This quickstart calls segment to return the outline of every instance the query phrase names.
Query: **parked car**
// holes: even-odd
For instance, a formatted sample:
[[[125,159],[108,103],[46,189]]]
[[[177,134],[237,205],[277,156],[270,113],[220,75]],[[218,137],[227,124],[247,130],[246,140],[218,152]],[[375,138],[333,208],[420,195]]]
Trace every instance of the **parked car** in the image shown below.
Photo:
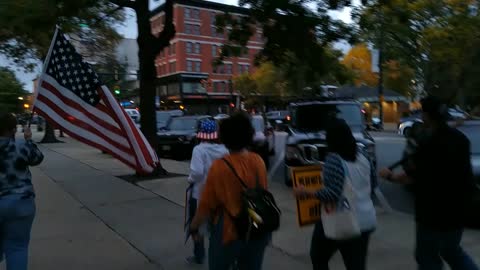
[[[165,130],[172,118],[177,117],[183,116],[184,114],[185,113],[181,110],[172,110],[170,111],[157,111],[156,113],[157,131]]]
[[[185,159],[190,157],[194,147],[197,143],[196,135],[200,126],[201,121],[208,119],[212,119],[212,117],[207,115],[200,116],[184,116],[172,118],[167,127],[157,133],[158,141],[158,147],[157,152],[160,154],[168,154],[177,159]]]
[[[136,124],[140,123],[140,114],[138,110],[136,109],[124,109],[127,113],[132,119]]]
[[[361,111],[361,105],[353,101],[321,99],[323,100],[305,101],[290,104],[290,109],[292,117],[288,132],[287,142],[285,156],[285,185],[292,186],[291,173],[291,167],[297,167],[321,164],[323,163],[327,154],[326,133],[325,131],[329,120],[333,117],[344,119],[350,127],[357,141],[358,147],[363,149],[367,154],[374,167],[376,167],[376,158],[375,143],[371,135],[368,133],[363,115]],[[376,169],[372,167],[372,181],[376,181]]]
[[[401,117],[400,122],[398,126],[398,134],[407,137],[409,137],[410,133],[411,133],[412,127],[415,123],[423,123],[421,113],[417,113],[408,117],[402,118]],[[469,118],[468,114],[464,112],[454,108],[449,108],[448,111],[448,120],[451,121],[461,120],[465,120]]]
[[[220,120],[228,118],[230,116],[227,114],[216,114],[218,115],[214,116],[214,119],[218,121],[220,121]]]
[[[474,173],[478,184],[480,184],[480,121],[476,120],[466,121],[461,124],[457,128],[461,131],[467,136],[470,141],[471,147],[471,161]]]
[[[266,117],[272,126],[276,127],[276,126],[289,123],[291,119],[290,112],[288,111],[272,111],[266,113]]]
[[[253,127],[255,131],[254,140],[254,145],[252,146],[252,150],[261,156],[265,163],[268,169],[270,164],[269,160],[271,156],[275,154],[275,137],[274,130],[271,124],[267,121],[265,119],[262,115],[253,115],[251,118],[251,122]]]
[[[423,123],[423,121],[419,118],[415,119],[414,119],[403,122],[399,124],[398,130],[398,134],[403,136],[407,138],[409,137],[412,131],[412,128],[415,123]]]

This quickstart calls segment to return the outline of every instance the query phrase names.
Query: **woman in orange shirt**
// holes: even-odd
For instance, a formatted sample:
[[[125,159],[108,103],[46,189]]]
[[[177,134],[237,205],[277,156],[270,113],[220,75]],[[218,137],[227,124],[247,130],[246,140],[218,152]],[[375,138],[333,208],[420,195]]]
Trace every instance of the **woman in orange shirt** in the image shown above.
[[[242,203],[241,198],[243,189],[239,181],[223,159],[215,160],[210,169],[204,189],[201,195],[199,207],[190,227],[192,235],[198,234],[198,229],[200,225],[210,219],[214,225],[210,235],[208,260],[210,270],[228,270],[236,260],[239,270],[261,270],[265,249],[271,238],[270,233],[259,239],[251,239],[247,241],[239,239],[234,223],[234,217],[239,215]],[[247,147],[252,144],[254,132],[249,116],[243,113],[237,113],[222,121],[220,125],[220,139],[230,152],[225,158],[233,167],[237,174],[248,187],[255,187],[257,178],[261,186],[267,188],[267,174],[265,165],[261,157],[254,153],[247,151]]]

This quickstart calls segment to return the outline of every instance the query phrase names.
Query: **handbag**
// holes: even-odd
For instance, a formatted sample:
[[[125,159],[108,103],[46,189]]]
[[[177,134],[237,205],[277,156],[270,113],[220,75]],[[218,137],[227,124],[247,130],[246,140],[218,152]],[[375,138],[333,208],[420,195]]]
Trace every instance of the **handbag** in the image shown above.
[[[355,207],[355,195],[348,167],[342,159],[342,161],[345,173],[345,178],[342,196],[334,207],[322,206],[321,215],[321,220],[326,238],[334,240],[345,240],[357,237],[361,235],[361,229],[357,217]]]

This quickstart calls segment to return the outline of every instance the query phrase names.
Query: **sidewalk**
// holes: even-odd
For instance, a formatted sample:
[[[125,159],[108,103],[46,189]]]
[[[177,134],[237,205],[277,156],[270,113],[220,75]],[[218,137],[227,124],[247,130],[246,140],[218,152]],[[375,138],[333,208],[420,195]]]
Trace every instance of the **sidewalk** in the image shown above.
[[[31,260],[32,269],[161,269],[172,270],[192,269],[184,263],[184,257],[190,254],[190,246],[183,243],[184,199],[184,192],[186,185],[186,176],[154,180],[133,185],[115,177],[133,173],[127,167],[99,151],[66,138],[62,138],[66,143],[40,146],[46,155],[45,162],[37,169],[32,170],[37,191],[39,210],[32,237]],[[310,269],[309,249],[312,227],[300,229],[296,223],[295,202],[290,190],[272,179],[270,186],[283,212],[281,229],[274,235],[272,245],[268,248],[263,269],[285,270],[290,269],[302,270]],[[369,269],[415,269],[413,254],[414,224],[412,217],[398,213],[384,213],[378,211],[379,226],[372,238],[369,256]],[[465,236],[465,247],[476,260],[480,262],[480,232],[468,232]],[[168,171],[184,175],[188,174],[188,163],[166,160],[161,162]],[[331,263],[332,269],[344,269],[338,254]],[[208,269],[205,265],[194,269]]]

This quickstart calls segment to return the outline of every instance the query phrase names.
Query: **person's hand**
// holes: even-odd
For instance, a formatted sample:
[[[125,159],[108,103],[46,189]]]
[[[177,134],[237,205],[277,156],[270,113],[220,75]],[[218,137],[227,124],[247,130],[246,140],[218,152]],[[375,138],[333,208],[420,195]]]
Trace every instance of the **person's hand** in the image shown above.
[[[301,185],[302,186],[296,187],[293,190],[293,191],[296,197],[299,198],[309,198],[314,197],[314,192],[311,191],[306,189],[305,187]]]
[[[386,168],[382,168],[384,169],[381,169],[379,173],[380,177],[384,178],[385,179],[390,180],[393,175],[393,173],[390,169]]]
[[[30,128],[31,127],[25,127],[24,130],[24,136],[25,140],[31,140],[32,138],[32,132]]]

